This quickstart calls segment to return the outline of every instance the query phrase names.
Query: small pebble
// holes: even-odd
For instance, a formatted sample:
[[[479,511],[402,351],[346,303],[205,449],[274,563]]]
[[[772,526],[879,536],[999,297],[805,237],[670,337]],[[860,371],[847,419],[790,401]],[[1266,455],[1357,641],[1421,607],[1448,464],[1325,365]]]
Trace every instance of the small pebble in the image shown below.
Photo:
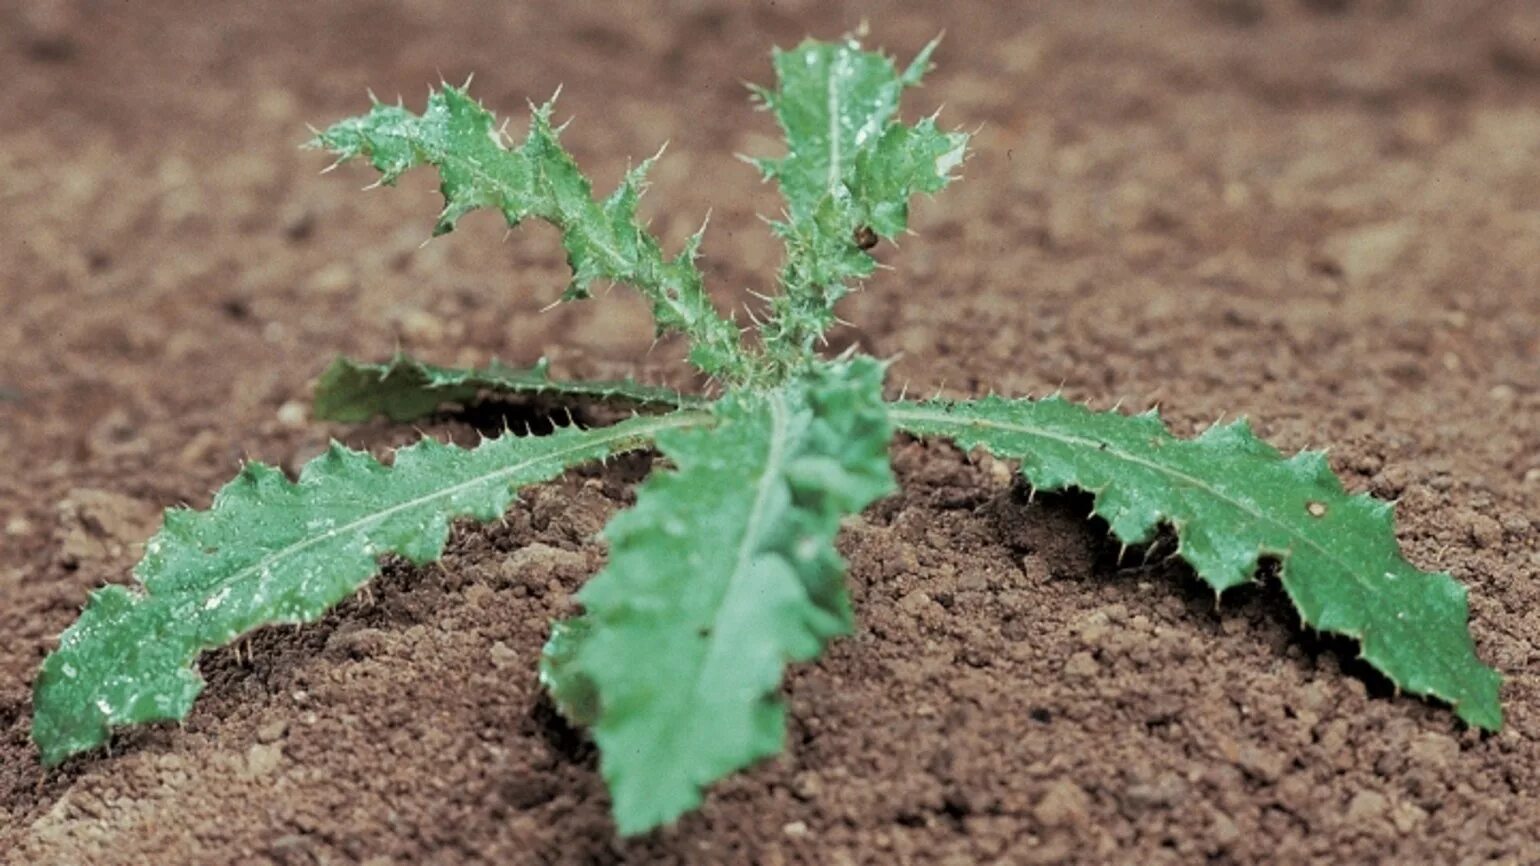
[[[1093,655],[1089,652],[1082,651],[1072,654],[1066,662],[1063,669],[1065,676],[1075,678],[1090,678],[1097,675],[1099,666]]]
[[[1221,813],[1215,815],[1212,826],[1211,838],[1221,848],[1233,845],[1240,837],[1240,830],[1234,820],[1228,815]]]
[[[1033,815],[1040,824],[1049,827],[1065,827],[1082,825],[1087,821],[1091,804],[1089,796],[1076,784],[1067,780],[1059,780],[1052,785],[1033,809]]]
[[[1494,547],[1502,542],[1502,526],[1494,519],[1485,515],[1474,515],[1468,523],[1469,536],[1478,547]]]
[[[288,731],[288,720],[278,719],[264,724],[257,729],[256,736],[259,743],[271,743],[283,737]]]
[[[279,423],[285,427],[294,428],[301,428],[307,425],[308,419],[308,410],[304,403],[297,401],[288,401],[279,408],[276,416]]]
[[[274,772],[282,762],[283,755],[282,746],[275,744],[254,744],[247,751],[247,772],[249,776],[256,778],[267,776]]]
[[[1355,823],[1375,820],[1384,816],[1389,808],[1389,802],[1385,796],[1376,791],[1364,790],[1355,795],[1349,804],[1346,817],[1349,822]]]
[[[489,651],[490,658],[494,667],[498,669],[506,669],[515,666],[518,662],[518,654],[501,640],[493,643]]]

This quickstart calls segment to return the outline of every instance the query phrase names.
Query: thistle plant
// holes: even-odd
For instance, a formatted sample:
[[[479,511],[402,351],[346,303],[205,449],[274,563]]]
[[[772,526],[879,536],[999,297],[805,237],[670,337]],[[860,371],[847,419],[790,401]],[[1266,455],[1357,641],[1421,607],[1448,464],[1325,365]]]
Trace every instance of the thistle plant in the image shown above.
[[[42,667],[35,686],[34,739],[49,766],[105,743],[117,726],[185,718],[203,685],[198,656],[267,624],[312,622],[371,580],[388,554],[421,565],[439,557],[454,519],[497,520],[521,489],[624,451],[654,448],[667,462],[643,482],[634,505],[607,525],[608,563],[578,594],[582,614],[554,624],[538,667],[541,681],[565,716],[592,732],[621,834],[645,833],[698,806],[706,785],[783,749],[786,718],[778,690],[786,664],[811,660],[854,623],[835,542],[840,522],[895,489],[887,449],[895,429],[1011,459],[1035,490],[1087,490],[1112,537],[1123,546],[1148,545],[1168,526],[1181,556],[1216,593],[1252,581],[1268,559],[1306,627],[1356,639],[1363,657],[1405,692],[1445,701],[1465,723],[1488,731],[1500,728],[1499,675],[1478,660],[1467,627],[1466,591],[1446,574],[1422,572],[1404,560],[1393,534],[1392,505],[1345,491],[1320,451],[1283,456],[1238,420],[1186,441],[1170,434],[1155,413],[1097,412],[1062,399],[884,400],[882,362],[852,353],[828,359],[817,352],[839,299],[874,271],[873,246],[906,230],[910,200],[945,188],[962,162],[969,136],[940,128],[934,115],[909,126],[897,119],[901,94],[925,75],[934,43],[905,68],[849,39],[775,52],[776,88],[754,90],[786,135],[785,156],[750,161],[785,194],[784,216],[772,227],[787,249],[767,311],[746,330],[712,306],[696,264],[701,232],[671,258],[636,216],[651,160],[641,163],[602,201],[560,143],[551,103],[535,107],[523,142],[512,143],[495,117],[459,87],[437,89],[421,114],[383,103],[318,133],[312,144],[344,161],[367,159],[387,185],[417,166],[438,169],[445,203],[434,230],[442,235],[475,208],[500,210],[511,227],[535,217],[558,227],[573,274],[563,299],[586,299],[595,281],[629,284],[647,300],[659,334],[683,337],[692,366],[716,383],[714,399],[624,382],[554,380],[545,366],[454,371],[399,356],[382,365],[339,360],[320,379],[315,414],[346,423],[380,415],[403,422],[492,393],[618,403],[640,410],[610,427],[565,426],[543,437],[506,433],[467,450],[425,438],[385,463],[335,443],[293,479],[250,462],[205,511],[170,509],[137,568],[135,585],[99,588]]]

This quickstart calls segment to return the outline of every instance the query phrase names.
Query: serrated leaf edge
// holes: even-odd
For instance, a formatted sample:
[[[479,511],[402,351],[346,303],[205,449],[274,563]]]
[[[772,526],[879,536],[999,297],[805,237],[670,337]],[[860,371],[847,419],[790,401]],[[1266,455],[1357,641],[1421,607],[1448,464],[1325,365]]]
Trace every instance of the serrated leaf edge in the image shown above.
[[[704,789],[714,781],[784,749],[784,705],[775,694],[788,663],[814,659],[832,638],[849,633],[853,617],[844,583],[845,564],[834,544],[840,516],[856,512],[894,487],[887,452],[892,430],[879,392],[882,366],[870,358],[815,367],[810,380],[772,391],[731,396],[715,408],[722,420],[714,435],[733,427],[757,438],[750,450],[722,452],[700,441],[660,439],[660,451],[677,462],[676,472],[652,478],[638,492],[637,507],[616,515],[604,533],[611,543],[610,564],[577,594],[587,613],[573,621],[584,633],[574,645],[555,627],[542,658],[542,680],[569,720],[590,723],[601,752],[601,771],[611,791],[620,834],[633,835],[668,822],[699,805]],[[696,607],[685,624],[710,640],[699,654],[676,658],[668,669],[679,676],[661,693],[646,670],[662,660],[614,656],[619,629],[676,630],[682,621],[654,618],[679,604],[660,597],[645,552],[658,535],[672,536],[664,503],[675,496],[737,499],[731,533],[692,538],[690,549],[715,546],[714,567],[695,596],[712,605]],[[751,684],[757,699],[713,712],[756,716],[753,724],[709,748],[684,741],[658,739],[657,724],[711,724],[712,714],[700,714],[721,697],[703,697],[707,677],[743,702],[739,689]],[[761,655],[770,645],[755,643],[756,666],[749,672],[717,662],[738,657],[745,636],[727,620],[752,629],[776,623],[790,630],[759,634],[773,643],[780,660],[772,669]],[[734,474],[730,491],[713,484],[715,461],[738,459],[753,460],[752,473]],[[644,772],[654,758],[694,753],[687,763],[658,778]],[[753,626],[745,626],[747,613],[764,607]],[[784,620],[795,595],[796,625]],[[760,557],[784,573],[772,579]],[[730,684],[719,679],[729,666],[735,670]],[[653,711],[639,714],[638,699]]]
[[[631,380],[557,380],[549,375],[549,360],[542,358],[529,368],[513,367],[495,359],[482,368],[454,368],[428,364],[402,352],[383,363],[363,362],[339,356],[321,373],[313,400],[316,418],[349,423],[360,422],[378,414],[400,423],[429,415],[443,404],[475,398],[477,391],[497,395],[553,395],[632,404],[640,407],[697,408],[708,404],[706,399],[664,387],[647,385]],[[381,387],[394,377],[409,376],[417,381],[392,383],[399,388],[412,388],[420,398],[439,397],[436,407],[419,412],[394,409],[384,404],[384,397],[357,387],[345,391],[348,376],[360,377],[365,387]],[[369,414],[352,410],[353,405],[366,395],[380,397]]]
[[[437,91],[430,90],[427,108],[420,114],[374,101],[369,113],[341,120],[320,132],[305,146],[334,153],[338,165],[366,156],[381,173],[380,184],[389,185],[411,168],[429,164],[439,171],[445,203],[434,229],[435,236],[450,232],[459,218],[475,208],[492,207],[503,213],[511,227],[532,216],[550,223],[560,230],[574,276],[561,300],[587,298],[589,282],[603,278],[632,285],[650,304],[659,334],[677,331],[691,343],[690,360],[708,374],[743,382],[755,375],[754,363],[743,345],[737,325],[718,314],[703,288],[696,260],[705,226],[690,237],[679,256],[666,258],[656,237],[636,218],[635,207],[645,188],[645,176],[656,156],[627,171],[620,185],[602,201],[593,199],[591,182],[558,140],[563,127],[551,124],[556,95],[542,105],[530,105],[530,128],[524,143],[511,148],[494,114],[469,95],[467,87],[442,84]],[[440,146],[426,133],[436,122],[452,128],[440,115],[449,115],[456,101],[478,113],[500,158],[524,161],[549,186],[548,160],[572,169],[583,195],[556,197],[550,210],[538,209],[504,178],[493,173],[474,154]],[[642,250],[634,263],[593,229],[606,227],[605,218],[621,214]],[[617,267],[611,274],[589,272],[578,267],[571,243],[575,237],[601,251]],[[413,150],[413,158],[404,164],[380,165],[371,136],[379,140],[391,139]],[[458,199],[447,181],[446,164],[474,176],[479,188]]]
[[[393,515],[440,500],[451,501],[455,495],[474,487],[494,485],[502,478],[511,478],[536,465],[554,463],[567,469],[566,457],[599,449],[610,454],[649,444],[658,432],[712,423],[709,413],[686,410],[667,415],[637,417],[612,426],[591,431],[595,436],[582,438],[566,448],[505,465],[495,471],[374,512],[272,551],[253,563],[228,574],[191,595],[217,597],[222,591],[314,546],[386,521]],[[255,462],[246,465],[238,476],[220,491],[267,476],[292,489],[303,483],[308,469],[330,459],[375,460],[367,452],[355,451],[333,441],[327,452],[308,463],[297,481],[290,481],[270,466]],[[112,730],[135,722],[115,724],[103,717],[100,740],[91,745],[66,744],[57,748],[38,742],[45,766],[55,766],[73,755],[106,741]],[[138,604],[169,593],[157,593],[145,584],[143,559],[135,569],[136,581],[129,585],[110,585],[93,591],[92,596],[109,589],[123,592],[129,603]],[[41,699],[49,677],[48,661],[58,653],[59,649],[46,658],[34,689],[34,737],[40,726],[36,722],[48,709]],[[165,543],[164,538],[179,532],[175,515],[195,513],[183,508],[167,510],[165,526],[147,542],[147,551]],[[232,643],[244,635],[238,634],[222,641],[197,640],[187,662],[195,672],[197,658],[209,650]],[[397,459],[415,450],[452,448],[430,438],[397,452]],[[277,614],[257,626],[305,623],[313,619]],[[67,645],[83,620],[78,620],[60,635],[60,650]],[[354,585],[352,592],[372,580],[377,570]],[[437,544],[439,552],[449,531],[447,525]],[[420,566],[438,554],[428,559],[406,558]],[[395,548],[377,551],[377,556],[391,552]]]
[[[941,401],[901,402],[890,404],[890,418],[901,429],[911,426],[922,429],[918,435],[936,435],[926,425],[954,425],[959,427],[958,435],[965,435],[968,429],[994,429],[1053,440],[1063,444],[1092,450],[1144,467],[1202,489],[1218,500],[1228,503],[1253,518],[1280,528],[1289,536],[1314,549],[1318,554],[1331,561],[1363,586],[1359,571],[1313,539],[1227,495],[1198,478],[1135,455],[1095,438],[1070,436],[1025,424],[978,418],[960,418],[947,411],[949,407],[963,405]],[[1474,726],[1493,731],[1501,729],[1501,708],[1490,709],[1466,706],[1459,699],[1428,688],[1419,690],[1406,689],[1409,693],[1435,698],[1450,705],[1461,718]],[[1367,655],[1362,642],[1365,636],[1355,629],[1328,629],[1360,642],[1359,656],[1372,664],[1401,690],[1403,685],[1383,664]],[[1260,544],[1256,559],[1271,558],[1279,560],[1281,574],[1286,571],[1293,549],[1276,550]],[[1318,627],[1308,621],[1294,593],[1286,580],[1284,586],[1304,625]],[[1186,527],[1163,515],[1162,520],[1172,526],[1180,539]],[[1463,605],[1467,590],[1444,574],[1457,587]],[[998,457],[1012,460],[1023,455],[997,453],[985,447]],[[1340,482],[1333,473],[1339,492],[1346,496],[1354,496],[1341,489]],[[1093,497],[1100,497],[1101,490],[1087,489]],[[1153,412],[1144,415],[1161,424]],[[1044,399],[1065,402],[1055,396]],[[1373,587],[1365,587],[1367,592],[1373,594]],[[1358,494],[1358,498],[1373,498]]]

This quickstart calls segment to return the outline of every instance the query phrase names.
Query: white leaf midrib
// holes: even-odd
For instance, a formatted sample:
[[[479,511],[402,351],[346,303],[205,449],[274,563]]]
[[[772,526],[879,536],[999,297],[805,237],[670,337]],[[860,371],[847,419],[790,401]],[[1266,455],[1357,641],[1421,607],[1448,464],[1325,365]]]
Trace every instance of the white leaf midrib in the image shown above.
[[[1373,591],[1358,570],[1314,539],[1276,518],[1190,474],[1145,458],[1100,440],[1063,434],[1028,424],[977,417],[963,419],[923,405],[890,405],[890,416],[896,422],[908,421],[927,423],[937,427],[955,426],[964,430],[970,427],[984,427],[1057,441],[1061,444],[1093,450],[1104,456],[1112,457],[1175,479],[1248,515],[1258,522],[1270,524],[1280,529],[1291,538],[1310,548],[1351,580],[1364,593],[1372,597]],[[1445,672],[1447,682],[1457,681],[1460,677],[1440,653],[1431,653]],[[1282,568],[1287,571],[1289,551],[1265,551],[1280,556],[1283,561]],[[1434,694],[1458,706],[1454,698],[1424,689],[1424,694]],[[1364,643],[1368,634],[1358,635],[1343,631]],[[1415,641],[1420,635],[1414,628],[1407,631]]]
[[[628,440],[645,441],[663,430],[701,423],[705,416],[698,413],[682,413],[646,418],[647,423],[624,422],[598,431],[600,435],[579,437],[579,441],[561,449],[525,459],[490,472],[368,514],[268,553],[260,559],[226,575],[210,585],[197,587],[187,594],[201,597],[219,591],[294,557],[346,535],[380,524],[399,513],[423,507],[437,500],[448,500],[472,488],[514,478],[531,467],[550,462],[559,462],[576,453],[619,444]],[[151,590],[150,597],[157,595]]]

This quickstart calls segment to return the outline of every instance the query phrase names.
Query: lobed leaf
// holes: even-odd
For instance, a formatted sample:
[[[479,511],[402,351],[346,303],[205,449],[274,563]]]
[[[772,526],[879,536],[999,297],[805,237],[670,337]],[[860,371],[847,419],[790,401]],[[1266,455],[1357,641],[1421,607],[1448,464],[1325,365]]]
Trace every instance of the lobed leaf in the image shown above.
[[[551,124],[552,102],[533,109],[530,130],[521,146],[510,148],[494,115],[461,89],[447,85],[430,94],[426,110],[419,117],[403,107],[376,102],[369,113],[340,121],[316,136],[311,145],[336,153],[339,163],[362,157],[369,159],[387,185],[414,167],[431,165],[439,171],[445,204],[435,228],[435,235],[450,232],[463,215],[480,207],[500,210],[511,227],[533,216],[559,227],[573,275],[563,299],[587,298],[596,280],[631,284],[650,302],[659,333],[680,333],[691,339],[691,361],[706,373],[734,379],[746,378],[749,368],[737,327],[717,313],[703,287],[701,275],[695,264],[701,238],[699,231],[676,258],[666,260],[657,239],[638,222],[636,209],[652,159],[629,171],[620,186],[601,203],[594,200],[590,183],[558,141],[559,130]]]
[[[531,368],[515,368],[495,360],[483,369],[459,369],[430,365],[400,353],[385,364],[367,364],[339,357],[324,371],[317,385],[314,405],[316,418],[350,423],[361,422],[380,414],[396,422],[410,421],[429,415],[447,403],[470,403],[483,392],[528,395],[555,395],[643,406],[668,408],[701,405],[703,401],[667,388],[644,385],[629,379],[610,381],[564,381],[551,379],[548,360],[542,359]]]
[[[1096,412],[1059,399],[1010,400],[993,397],[971,402],[902,403],[890,409],[895,424],[912,434],[947,437],[966,449],[982,448],[1002,458],[1020,459],[1022,475],[1040,490],[1079,488],[1094,494],[1095,513],[1107,521],[1114,536],[1125,545],[1149,543],[1162,523],[1175,528],[1179,553],[1216,592],[1250,581],[1263,557],[1279,561],[1282,584],[1307,626],[1352,637],[1361,643],[1361,656],[1406,692],[1446,700],[1466,723],[1493,731],[1502,726],[1498,673],[1479,662],[1467,626],[1466,590],[1447,574],[1422,572],[1404,560],[1394,534],[1392,505],[1364,495],[1347,495],[1321,452],[1305,451],[1287,459],[1253,434],[1245,421],[1214,427],[1192,441],[1173,437],[1153,412],[1135,416]]]
[[[505,436],[466,450],[427,439],[398,452],[391,466],[337,444],[305,466],[296,484],[272,467],[253,462],[218,492],[209,511],[170,510],[136,570],[137,587],[113,585],[96,590],[78,621],[62,634],[59,648],[45,659],[35,686],[33,736],[49,766],[106,742],[112,727],[185,717],[204,683],[194,666],[199,655],[266,624],[312,622],[375,575],[381,555],[396,554],[420,565],[440,556],[452,520],[466,515],[484,521],[500,517],[520,487],[554,478],[568,467],[648,444],[656,434],[709,422],[704,412],[683,412],[665,416],[641,417],[599,430],[568,428],[543,437]]]
[[[791,51],[774,52],[778,90],[755,89],[762,103],[775,114],[787,141],[786,157],[751,160],[767,179],[777,180],[787,202],[787,220],[772,224],[788,248],[780,279],[783,294],[772,301],[772,316],[765,330],[767,344],[784,358],[810,357],[813,344],[834,323],[833,304],[848,291],[847,283],[870,276],[876,263],[866,250],[877,237],[892,239],[907,229],[909,199],[917,193],[936,193],[950,181],[952,171],[961,163],[968,139],[965,133],[940,131],[933,116],[908,127],[895,120],[903,89],[919,84],[937,43],[929,43],[902,74],[884,54],[864,51],[854,38],[835,43],[807,41]]]
[[[675,430],[659,436],[659,446],[678,469],[652,476],[639,491],[636,507],[613,518],[605,533],[611,545],[610,563],[578,595],[587,613],[555,631],[542,663],[542,676],[564,712],[577,721],[592,721],[619,830],[630,835],[664,824],[698,805],[702,786],[782,749],[785,710],[776,693],[786,661],[812,660],[830,638],[850,631],[853,616],[843,584],[843,564],[832,544],[842,515],[856,513],[893,486],[886,452],[890,431],[880,393],[882,367],[864,359],[819,367],[773,392],[731,394],[713,409],[717,424],[708,431]]]

